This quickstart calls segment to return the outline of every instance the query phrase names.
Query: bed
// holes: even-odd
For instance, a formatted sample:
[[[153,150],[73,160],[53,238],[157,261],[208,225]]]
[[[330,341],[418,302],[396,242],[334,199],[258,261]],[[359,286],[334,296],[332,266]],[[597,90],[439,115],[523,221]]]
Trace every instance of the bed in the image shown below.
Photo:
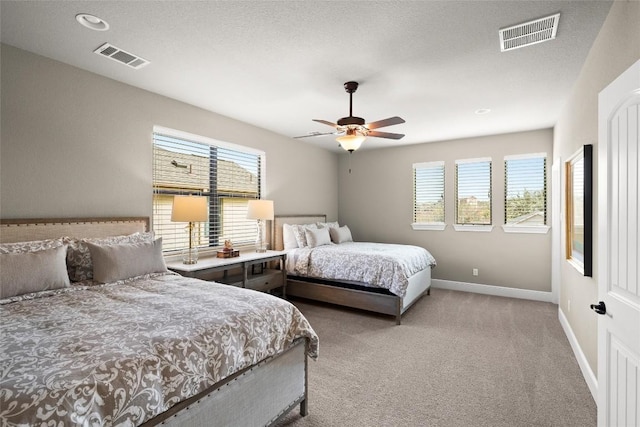
[[[307,359],[317,357],[318,338],[302,314],[287,301],[264,293],[188,278],[166,271],[159,241],[148,232],[149,218],[103,218],[97,219],[32,220],[0,220],[0,261],[2,265],[0,312],[0,426],[30,425],[221,426],[241,425],[256,426],[273,424],[298,405],[303,416],[308,412]],[[90,264],[85,263],[87,247],[90,254]],[[21,293],[12,288],[17,286],[30,292]],[[28,277],[23,273],[30,266]]]
[[[300,232],[300,225],[321,224],[320,228],[335,227],[339,230],[339,223],[326,223],[326,215],[276,215],[272,224],[271,235],[272,247],[277,250],[287,250],[287,295],[330,303],[394,316],[397,324],[401,324],[401,317],[421,296],[430,294],[431,278],[431,270],[436,264],[431,254],[423,248],[410,245],[395,245],[376,243],[346,242],[338,244],[321,244],[311,249],[298,247],[294,249],[287,245],[286,227],[293,226],[293,232]],[[385,258],[371,258],[376,253],[385,253]],[[308,236],[326,243],[326,237]],[[335,230],[339,240],[340,231]],[[353,274],[344,274],[350,270]],[[368,265],[373,268],[362,267]]]

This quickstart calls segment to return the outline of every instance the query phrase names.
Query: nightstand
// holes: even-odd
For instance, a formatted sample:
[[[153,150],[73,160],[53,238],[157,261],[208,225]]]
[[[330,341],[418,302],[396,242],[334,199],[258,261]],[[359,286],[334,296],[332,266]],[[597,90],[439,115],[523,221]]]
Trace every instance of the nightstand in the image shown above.
[[[286,256],[286,251],[268,251],[263,253],[251,252],[241,252],[238,257],[226,258],[205,257],[198,260],[196,264],[187,265],[179,261],[167,262],[168,269],[187,277],[192,277],[207,280],[212,280],[234,286],[266,292],[278,288],[282,288],[282,297],[286,299],[286,286],[287,280],[285,264]],[[280,265],[280,270],[264,267],[277,260]],[[221,277],[216,277],[219,273],[223,273]]]

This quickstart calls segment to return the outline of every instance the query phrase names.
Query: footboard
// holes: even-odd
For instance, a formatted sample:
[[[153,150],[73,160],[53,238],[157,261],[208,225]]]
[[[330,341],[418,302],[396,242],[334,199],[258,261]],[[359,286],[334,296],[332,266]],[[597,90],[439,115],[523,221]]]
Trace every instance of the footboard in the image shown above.
[[[300,340],[292,348],[280,355],[262,362],[217,385],[211,390],[192,399],[170,412],[174,413],[160,422],[149,421],[142,426],[160,425],[173,427],[184,426],[196,427],[249,426],[261,426],[273,424],[299,404],[301,415],[307,415],[307,358],[305,352],[306,340]]]

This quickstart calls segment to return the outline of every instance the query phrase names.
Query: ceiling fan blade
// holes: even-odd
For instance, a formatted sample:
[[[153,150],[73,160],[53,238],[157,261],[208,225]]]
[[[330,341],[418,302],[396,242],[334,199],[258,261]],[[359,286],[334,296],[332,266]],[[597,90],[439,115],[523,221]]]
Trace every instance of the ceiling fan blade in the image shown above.
[[[406,135],[402,134],[393,133],[385,132],[374,131],[370,131],[366,134],[369,136],[382,138],[395,139],[397,140],[402,138]]]
[[[405,123],[405,120],[399,117],[395,116],[382,120],[381,120],[364,125],[370,130],[379,128],[398,124]]]
[[[336,124],[325,120],[317,119],[311,119],[314,121],[320,123],[325,124],[332,127],[336,128],[339,126]]]
[[[334,132],[327,132],[323,133],[319,132],[310,132],[309,134],[292,137],[295,139],[310,137],[326,135],[334,135],[338,133]]]

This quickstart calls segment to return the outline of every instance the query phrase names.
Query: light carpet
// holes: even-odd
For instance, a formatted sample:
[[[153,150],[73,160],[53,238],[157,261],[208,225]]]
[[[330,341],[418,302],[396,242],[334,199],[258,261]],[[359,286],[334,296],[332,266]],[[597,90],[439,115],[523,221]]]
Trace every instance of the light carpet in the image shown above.
[[[320,338],[320,358],[316,361],[309,360],[309,415],[303,418],[296,409],[280,422],[278,426],[581,426],[596,426],[596,407],[558,319],[558,306],[547,303],[435,289],[405,313],[399,327],[392,317],[302,300],[292,301],[308,319]]]

